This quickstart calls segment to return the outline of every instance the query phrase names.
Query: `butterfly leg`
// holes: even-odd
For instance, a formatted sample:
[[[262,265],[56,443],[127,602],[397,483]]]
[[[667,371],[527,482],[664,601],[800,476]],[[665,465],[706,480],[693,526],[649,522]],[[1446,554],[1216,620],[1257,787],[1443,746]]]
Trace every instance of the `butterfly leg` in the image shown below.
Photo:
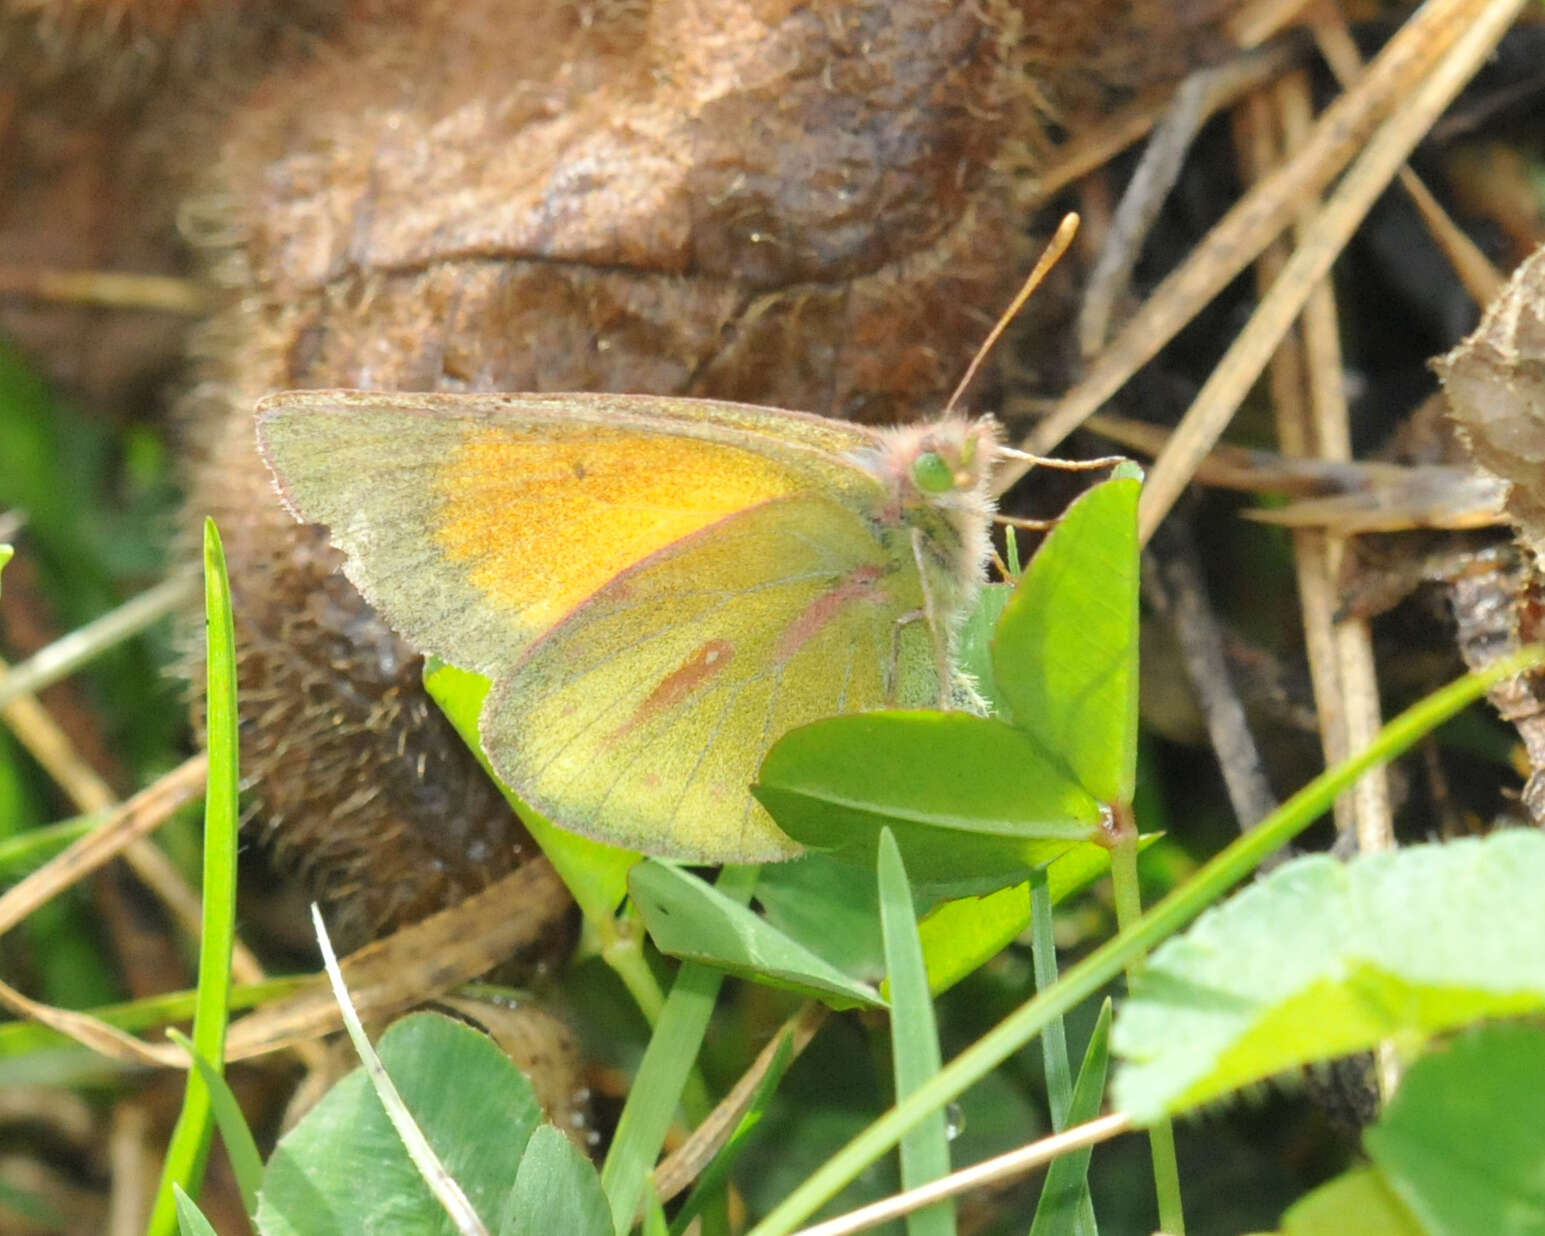
[[[890,655],[886,669],[885,686],[885,698],[888,706],[894,706],[897,702],[900,675],[902,634],[907,627],[914,623],[928,620],[925,610],[919,609],[897,616],[892,625]]]
[[[918,568],[924,603],[923,616],[927,623],[933,646],[938,686],[938,707],[947,711],[953,704],[953,674],[948,643],[949,634],[939,612],[939,601],[930,583],[930,569],[924,535],[921,529],[913,528],[912,533],[912,546],[914,559]]]

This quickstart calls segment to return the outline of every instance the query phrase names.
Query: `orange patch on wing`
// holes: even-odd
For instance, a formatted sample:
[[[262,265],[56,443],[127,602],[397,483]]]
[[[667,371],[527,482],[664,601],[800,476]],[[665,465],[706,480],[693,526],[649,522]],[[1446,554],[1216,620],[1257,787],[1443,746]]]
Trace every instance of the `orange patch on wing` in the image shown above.
[[[433,538],[451,561],[466,568],[470,583],[494,602],[515,609],[532,633],[547,629],[627,566],[709,525],[756,504],[794,493],[801,480],[787,467],[747,450],[690,437],[593,426],[544,424],[528,428],[496,427],[472,435],[443,462],[436,476],[440,505]]]
[[[628,720],[608,737],[614,741],[659,713],[676,705],[708,681],[728,668],[733,657],[733,646],[728,640],[716,639],[701,645],[676,669],[661,680]]]

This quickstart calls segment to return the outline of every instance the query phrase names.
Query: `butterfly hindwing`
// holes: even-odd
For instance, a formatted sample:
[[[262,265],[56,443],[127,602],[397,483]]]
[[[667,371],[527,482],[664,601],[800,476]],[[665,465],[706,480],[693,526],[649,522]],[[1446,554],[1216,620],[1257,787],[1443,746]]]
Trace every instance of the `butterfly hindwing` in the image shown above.
[[[922,606],[921,585],[904,538],[883,544],[859,512],[817,494],[805,493],[750,509],[633,565],[535,644],[514,672],[489,695],[482,733],[496,770],[528,801],[572,829],[615,843],[703,861],[755,861],[789,856],[796,851],[747,792],[766,747],[789,728],[830,714],[894,704],[928,705],[938,695],[931,641],[925,624],[909,620]]]

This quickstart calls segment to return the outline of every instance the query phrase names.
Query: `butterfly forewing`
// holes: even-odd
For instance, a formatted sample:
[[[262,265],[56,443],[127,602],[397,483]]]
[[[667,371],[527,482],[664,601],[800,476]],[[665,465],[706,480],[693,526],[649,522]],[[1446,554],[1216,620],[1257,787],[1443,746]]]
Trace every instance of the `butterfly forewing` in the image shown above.
[[[867,502],[866,480],[832,451],[870,441],[869,432],[806,416],[704,401],[598,396],[452,396],[325,391],[290,393],[265,400],[259,409],[259,441],[286,501],[302,520],[329,525],[332,542],[347,553],[346,574],[410,643],[455,664],[496,676],[518,661],[532,642],[627,566],[755,503],[817,489]]]

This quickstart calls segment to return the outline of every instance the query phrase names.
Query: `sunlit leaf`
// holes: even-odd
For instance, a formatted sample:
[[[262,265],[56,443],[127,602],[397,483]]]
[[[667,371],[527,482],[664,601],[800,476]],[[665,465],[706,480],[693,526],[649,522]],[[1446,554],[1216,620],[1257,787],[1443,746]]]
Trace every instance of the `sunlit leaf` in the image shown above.
[[[1545,951],[1535,946],[1545,935],[1545,836],[1517,829],[1492,836],[1360,857],[1343,864],[1323,855],[1296,859],[1199,919],[1189,931],[1161,946],[1134,984],[1131,997],[1118,1013],[1112,1047],[1126,1062],[1115,1077],[1115,1104],[1142,1123],[1184,1109],[1296,1065],[1359,1051],[1389,1037],[1414,1043],[1426,1035],[1485,1017],[1545,1008]]]
[[[1071,504],[1035,554],[1004,611],[992,648],[996,690],[1006,699],[1015,721],[1068,769],[1081,786],[1103,803],[1130,803],[1135,783],[1137,716],[1138,545],[1136,535],[1136,506],[1141,484],[1132,479],[1113,479],[1090,489]]]

